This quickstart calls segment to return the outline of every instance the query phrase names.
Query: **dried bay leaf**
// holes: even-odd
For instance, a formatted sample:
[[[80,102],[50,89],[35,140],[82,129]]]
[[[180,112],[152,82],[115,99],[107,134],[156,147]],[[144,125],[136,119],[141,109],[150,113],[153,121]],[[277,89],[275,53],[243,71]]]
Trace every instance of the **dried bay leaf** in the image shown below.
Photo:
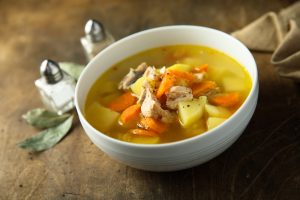
[[[84,67],[85,66],[74,63],[70,62],[59,62],[60,68],[65,72],[76,80],[78,80],[79,77],[84,68]]]
[[[48,128],[56,126],[66,120],[70,115],[71,114],[67,114],[59,115],[57,113],[49,111],[45,109],[39,108],[28,111],[26,114],[25,113],[22,117],[26,120],[26,122],[33,126],[40,128]]]
[[[17,144],[18,147],[32,151],[36,152],[46,150],[52,147],[56,144],[67,134],[71,127],[72,126],[73,116],[70,116],[70,117],[60,124],[56,126],[42,131],[36,135],[32,137],[28,138],[21,142]]]

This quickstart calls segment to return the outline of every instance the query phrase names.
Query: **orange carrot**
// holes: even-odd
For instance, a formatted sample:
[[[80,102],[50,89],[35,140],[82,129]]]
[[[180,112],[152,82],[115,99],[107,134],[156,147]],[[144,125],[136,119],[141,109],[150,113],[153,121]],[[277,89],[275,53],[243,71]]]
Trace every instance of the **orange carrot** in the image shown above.
[[[201,82],[196,84],[192,86],[193,95],[197,97],[203,95],[211,90],[216,88],[217,86],[215,82],[211,81],[203,81]]]
[[[123,124],[130,123],[128,122],[134,121],[139,119],[139,115],[141,111],[141,106],[137,104],[136,104],[134,105],[133,105],[125,109],[122,113],[120,117],[120,119]]]
[[[193,71],[193,72],[202,73],[209,71],[208,70],[208,64],[203,64],[199,66],[194,68]]]
[[[236,92],[230,92],[232,93],[227,93],[214,96],[215,97],[210,98],[211,103],[212,103],[219,106],[230,107],[234,106],[239,104],[241,99],[240,94]]]
[[[195,79],[195,78],[194,74],[193,74],[189,72],[182,71],[176,70],[168,70],[168,71],[170,74],[175,76],[176,78],[183,79],[190,81],[194,81]]]
[[[148,130],[154,131],[160,134],[161,133],[165,132],[167,128],[167,125],[164,123],[152,118],[148,117],[146,118],[142,118],[140,122],[140,125],[144,128]]]
[[[175,81],[175,77],[169,73],[167,71],[163,77],[163,78],[160,84],[156,94],[156,97],[159,98],[164,94],[174,85]]]
[[[133,96],[130,92],[126,92],[111,102],[108,106],[111,109],[118,112],[121,112],[130,106],[136,103],[137,99],[137,98]]]
[[[153,131],[149,130],[139,129],[131,129],[130,132],[135,135],[148,136],[157,136],[157,133]]]

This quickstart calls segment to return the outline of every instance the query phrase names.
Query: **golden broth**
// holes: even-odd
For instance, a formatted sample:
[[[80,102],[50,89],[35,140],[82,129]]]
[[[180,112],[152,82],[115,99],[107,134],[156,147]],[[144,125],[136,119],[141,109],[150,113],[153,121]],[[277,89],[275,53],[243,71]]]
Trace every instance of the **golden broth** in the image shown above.
[[[187,128],[181,127],[180,123],[174,124],[165,132],[159,135],[159,138],[147,140],[142,137],[128,134],[128,129],[120,126],[117,121],[106,131],[103,124],[98,121],[99,117],[91,107],[95,102],[105,106],[122,93],[117,88],[119,81],[128,73],[129,68],[134,68],[144,61],[149,65],[159,68],[164,66],[168,67],[176,63],[180,63],[189,64],[194,66],[198,66],[202,64],[208,64],[209,66],[206,79],[215,81],[223,92],[227,92],[238,91],[242,98],[242,103],[245,100],[251,88],[251,80],[249,75],[244,68],[237,61],[221,52],[211,48],[201,46],[183,45],[177,45],[175,46],[167,46],[151,49],[129,57],[109,68],[104,74],[99,77],[90,90],[87,97],[85,108],[85,116],[88,122],[94,127],[108,136],[122,140],[139,143],[166,143],[185,139],[202,133],[207,131],[206,121],[208,116],[206,114],[203,119]],[[229,109],[231,115],[237,110],[239,106],[237,106]]]

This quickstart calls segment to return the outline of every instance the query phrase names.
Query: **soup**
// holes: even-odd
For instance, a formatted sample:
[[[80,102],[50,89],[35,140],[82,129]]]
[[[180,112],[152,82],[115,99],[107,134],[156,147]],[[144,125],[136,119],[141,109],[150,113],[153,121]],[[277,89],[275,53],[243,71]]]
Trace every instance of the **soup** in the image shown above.
[[[218,126],[231,116],[243,103],[250,91],[252,83],[249,74],[238,62],[223,53],[208,47],[188,45],[177,45],[175,46],[167,46],[151,49],[132,56],[112,66],[103,74],[99,78],[91,88],[88,94],[85,106],[85,117],[92,126],[108,136],[127,142],[147,144],[157,144],[177,141],[192,137],[203,133]]]

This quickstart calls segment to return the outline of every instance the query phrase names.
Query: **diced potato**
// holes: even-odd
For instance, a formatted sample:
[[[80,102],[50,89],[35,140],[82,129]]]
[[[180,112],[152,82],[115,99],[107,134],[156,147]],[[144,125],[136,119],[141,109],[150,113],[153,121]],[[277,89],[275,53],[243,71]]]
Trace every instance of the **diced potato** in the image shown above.
[[[175,70],[184,71],[188,72],[192,70],[193,68],[193,66],[186,64],[175,64],[171,66],[166,69]]]
[[[143,76],[141,77],[137,80],[135,80],[137,81],[130,86],[130,87],[133,93],[139,96],[140,96],[140,95],[142,91],[143,87],[142,87],[144,82],[146,79],[147,78]]]
[[[207,120],[207,127],[209,131],[211,129],[214,128],[222,123],[227,119],[225,118],[213,117],[209,117]]]
[[[218,82],[217,80],[221,79],[227,71],[226,72],[226,68],[222,67],[214,66],[215,65],[210,65],[209,67],[208,74],[208,78],[214,80],[216,80],[217,84]]]
[[[231,112],[227,109],[219,106],[215,106],[207,104],[205,106],[205,111],[208,113],[209,117],[215,117],[228,118],[231,114]]]
[[[181,124],[183,127],[187,127],[191,125],[202,118],[204,111],[204,107],[207,101],[208,100],[204,97],[200,97],[199,99],[194,99],[190,101],[184,101],[179,103],[178,106],[179,117]]]
[[[148,136],[134,135],[131,133],[125,133],[121,138],[121,140],[134,143],[143,144],[155,144],[159,143],[160,139],[158,136]]]
[[[190,137],[198,135],[205,132],[206,130],[206,120],[202,119],[200,119],[200,120],[194,123],[190,126],[187,128],[182,128],[182,133],[183,133],[185,137]]]
[[[246,88],[245,81],[244,81],[240,78],[232,76],[227,76],[222,79],[222,84],[224,88],[225,91],[227,92],[238,91],[242,91],[246,90]]]
[[[203,102],[203,103],[205,106],[208,102],[207,96],[200,96],[198,99],[202,102]]]
[[[111,110],[103,106],[96,102],[95,102],[89,106],[87,110],[87,120],[96,127],[94,127],[102,131],[106,131],[109,130],[118,119],[120,115],[119,113]],[[99,123],[99,127],[98,125]]]
[[[117,93],[113,93],[106,95],[105,95],[100,98],[100,102],[104,105],[107,105],[108,104],[121,95],[121,93],[119,92],[115,92]]]

